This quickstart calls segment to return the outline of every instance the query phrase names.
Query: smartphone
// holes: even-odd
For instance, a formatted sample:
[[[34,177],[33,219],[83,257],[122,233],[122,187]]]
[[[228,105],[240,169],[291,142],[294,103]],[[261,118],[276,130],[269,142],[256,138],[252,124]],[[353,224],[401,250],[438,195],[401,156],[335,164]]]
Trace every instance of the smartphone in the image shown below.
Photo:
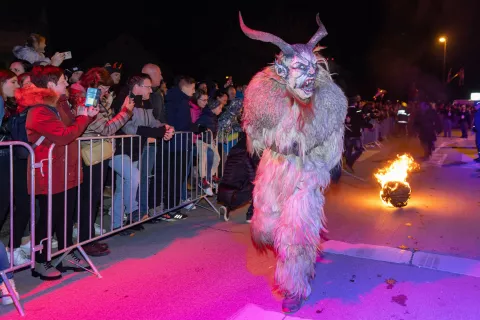
[[[142,102],[142,97],[141,95],[137,95],[133,94],[134,93],[130,91],[129,94],[129,98],[134,101],[134,105],[137,106],[141,106]]]
[[[142,96],[140,95],[138,95],[134,97],[134,105],[137,106],[141,106],[142,104]]]
[[[85,105],[86,107],[90,107],[92,106],[96,107],[99,102],[100,97],[101,93],[101,90],[96,88],[88,88],[87,91],[86,97],[86,101]]]
[[[72,59],[72,56],[71,51],[68,51],[63,53],[64,57],[64,60],[71,59]]]

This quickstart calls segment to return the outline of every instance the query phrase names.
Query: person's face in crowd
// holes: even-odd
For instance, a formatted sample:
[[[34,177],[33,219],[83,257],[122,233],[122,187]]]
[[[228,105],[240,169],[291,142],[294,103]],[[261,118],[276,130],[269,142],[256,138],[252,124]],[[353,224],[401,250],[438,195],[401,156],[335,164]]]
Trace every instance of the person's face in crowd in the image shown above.
[[[54,82],[48,82],[47,87],[50,89],[54,90],[58,95],[62,95],[66,94],[66,88],[68,87],[68,83],[64,75],[62,75],[59,79],[56,85]]]
[[[184,92],[187,96],[192,97],[195,91],[195,83],[191,83],[193,84],[184,84],[181,88],[182,92]]]
[[[110,75],[114,83],[114,84],[118,84],[120,81],[121,77],[121,73],[117,72],[115,72]]]
[[[15,92],[19,87],[19,85],[17,77],[15,76],[5,81],[2,86],[2,90],[4,97],[2,98],[12,98],[15,96]]]
[[[81,76],[83,75],[83,71],[78,71],[74,72],[71,76],[69,80],[69,82],[73,84],[79,81]]]
[[[199,85],[199,89],[204,90],[202,91],[208,92],[207,88],[207,84],[206,83],[202,83]]]
[[[28,77],[23,78],[23,80],[21,84],[20,83],[21,88],[23,88],[33,85],[31,82],[31,80],[30,76],[26,76]]]
[[[223,104],[219,104],[217,108],[213,109],[212,110],[213,113],[218,116],[222,112]]]
[[[197,101],[197,105],[201,108],[203,109],[208,103],[208,95],[202,95]]]
[[[165,95],[166,95],[168,90],[167,87],[166,83],[164,82],[162,82],[160,86],[160,90],[164,96]]]
[[[149,100],[150,96],[150,95],[152,92],[152,82],[149,80],[151,79],[145,79],[142,85],[138,86],[138,90],[135,91],[139,92],[135,94],[140,95],[142,96],[142,100]]]
[[[45,53],[46,42],[45,38],[41,38],[39,41],[35,41],[33,45],[36,52],[41,53]]]
[[[13,62],[10,66],[10,68],[9,69],[18,76],[19,75],[25,73],[25,70],[22,63],[18,62]]]
[[[228,90],[228,96],[229,100],[231,100],[235,99],[236,95],[236,89],[232,87],[231,86]]]
[[[222,105],[222,106],[226,104],[228,99],[227,95],[225,94],[219,97],[217,97],[217,99]]]

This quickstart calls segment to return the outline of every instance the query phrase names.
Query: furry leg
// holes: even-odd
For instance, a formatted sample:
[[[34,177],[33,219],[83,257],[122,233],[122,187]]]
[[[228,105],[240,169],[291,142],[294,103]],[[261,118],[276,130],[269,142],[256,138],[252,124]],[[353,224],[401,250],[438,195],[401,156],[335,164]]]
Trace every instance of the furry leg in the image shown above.
[[[321,192],[318,183],[318,177],[313,172],[304,175],[302,180],[297,189],[284,203],[282,212],[275,233],[274,245],[277,256],[277,265],[275,277],[277,285],[281,292],[295,298],[304,299],[310,295],[311,291],[310,282],[315,276],[315,264],[320,242],[320,231],[324,228],[325,222],[323,207],[325,198]]]
[[[275,228],[277,224],[279,214],[277,213],[263,211],[262,208],[254,207],[254,212],[251,223],[251,237],[254,244],[257,250],[261,252],[265,252],[269,248],[273,248],[274,242],[273,236]]]
[[[263,252],[269,247],[273,247],[274,242],[273,237],[275,228],[280,215],[279,205],[277,199],[277,195],[274,177],[278,164],[276,165],[272,164],[273,158],[270,152],[267,150],[263,155],[258,167],[255,182],[255,186],[253,192],[254,214],[251,223],[251,235],[253,243],[258,250]]]

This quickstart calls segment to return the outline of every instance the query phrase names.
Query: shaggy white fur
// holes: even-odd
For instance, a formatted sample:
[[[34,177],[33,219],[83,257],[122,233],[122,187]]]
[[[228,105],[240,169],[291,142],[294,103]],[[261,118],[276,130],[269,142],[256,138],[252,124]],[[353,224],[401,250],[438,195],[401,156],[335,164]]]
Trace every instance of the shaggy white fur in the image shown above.
[[[326,220],[323,209],[325,201],[323,193],[330,183],[330,170],[340,162],[343,149],[344,121],[347,110],[347,100],[341,89],[334,83],[327,71],[321,67],[317,77],[315,93],[308,103],[299,102],[291,95],[284,81],[277,75],[272,67],[267,67],[252,78],[245,93],[243,127],[248,136],[250,151],[261,153],[261,160],[257,172],[253,199],[255,206],[251,227],[252,239],[259,250],[264,250],[268,247],[272,247],[277,255],[277,265],[275,277],[279,290],[286,294],[302,299],[308,297],[311,291],[310,283],[315,274],[315,262],[319,249],[321,229],[325,229]]]

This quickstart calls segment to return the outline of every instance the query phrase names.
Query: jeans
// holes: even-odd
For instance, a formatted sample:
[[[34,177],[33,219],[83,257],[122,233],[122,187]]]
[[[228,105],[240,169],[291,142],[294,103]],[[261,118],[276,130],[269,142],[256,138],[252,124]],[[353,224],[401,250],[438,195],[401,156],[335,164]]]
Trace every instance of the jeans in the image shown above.
[[[13,226],[13,230],[9,231],[13,233],[13,247],[17,248],[21,245],[21,241],[30,220],[30,196],[27,189],[27,179],[28,169],[27,160],[22,160],[13,158],[13,197],[14,203]],[[6,156],[0,156],[0,172],[2,172],[2,177],[0,183],[0,229],[6,220],[6,217],[10,215],[10,158],[7,154]],[[8,243],[10,247],[12,244]]]
[[[182,181],[181,186],[182,184],[181,191],[181,201],[186,201],[188,197],[187,182],[187,180],[191,172],[192,164],[192,157],[190,151],[188,154],[187,152],[186,159],[187,163],[185,165],[185,163],[182,164],[183,166],[186,170],[185,176]]]
[[[115,185],[115,191],[113,197],[113,210],[112,214],[113,220],[113,229],[118,228],[122,226],[124,209],[129,213],[138,212],[137,194],[140,180],[140,173],[138,169],[138,161],[132,162],[130,157],[127,155],[117,155],[113,157],[113,165],[111,159],[108,166],[112,167],[116,174]],[[132,218],[133,221],[137,221],[141,218],[138,216]],[[122,162],[123,164],[123,173],[122,170]]]
[[[149,176],[151,175],[153,168],[155,164],[155,146],[154,145],[150,146],[145,146],[142,153],[141,164],[141,183],[139,199],[140,201],[140,212],[142,215],[147,213],[149,208],[148,209],[149,198],[148,200],[149,188],[149,180],[150,182]],[[148,157],[148,166],[147,163],[147,155]],[[160,144],[157,148],[161,148]],[[157,172],[158,175],[162,173]]]
[[[168,154],[168,161],[164,162],[165,167],[164,170],[164,180],[166,183],[165,190],[167,194],[167,198],[165,202],[165,209],[172,209],[180,204],[182,189],[182,184],[185,180],[187,174],[186,165],[188,162],[189,155],[189,151],[185,150],[176,150]]]
[[[88,240],[95,237],[95,230],[94,226],[98,215],[99,207],[103,193],[103,185],[106,179],[108,170],[106,166],[106,160],[92,166],[83,165],[83,182],[80,187],[81,195],[79,206],[80,206],[80,220],[78,225],[80,238],[81,242]],[[75,214],[73,219],[77,220],[78,216]],[[101,214],[103,214],[103,208],[100,208]]]
[[[353,166],[356,160],[360,157],[363,152],[363,148],[362,144],[361,139],[360,137],[352,137],[350,138],[345,138],[345,152],[346,164],[351,167]]]
[[[444,137],[451,137],[452,135],[452,121],[449,119],[445,119],[444,122]]]
[[[480,158],[480,132],[477,132],[476,135],[476,143],[477,151]],[[476,129],[479,130],[480,130],[480,128]]]
[[[1,240],[0,243],[0,270],[4,270],[9,268],[10,266],[5,246]],[[10,272],[6,274],[8,279],[12,279],[13,278],[13,274],[14,273]],[[3,280],[0,276],[0,284],[4,283],[3,282]]]
[[[208,148],[207,151],[207,177],[212,177],[212,175],[211,170],[213,166],[214,158],[215,155],[212,149]],[[218,165],[217,167],[217,172],[218,170]],[[211,182],[210,180],[209,182]]]
[[[75,209],[77,197],[77,187],[52,195],[52,236],[55,234],[58,242],[58,250],[62,250],[66,247],[71,247],[73,244],[73,217]],[[37,222],[35,228],[36,233],[35,238],[36,245],[39,245],[42,240],[48,237],[48,196],[43,194],[37,196],[39,202],[40,214]],[[39,263],[45,263],[47,260],[47,248],[46,250],[47,241],[43,242],[44,247],[42,251],[36,253],[35,260]],[[67,201],[65,207],[65,200]]]
[[[466,121],[462,121],[458,124],[460,124],[460,127],[462,134],[461,138],[467,138],[468,136],[468,125]]]

